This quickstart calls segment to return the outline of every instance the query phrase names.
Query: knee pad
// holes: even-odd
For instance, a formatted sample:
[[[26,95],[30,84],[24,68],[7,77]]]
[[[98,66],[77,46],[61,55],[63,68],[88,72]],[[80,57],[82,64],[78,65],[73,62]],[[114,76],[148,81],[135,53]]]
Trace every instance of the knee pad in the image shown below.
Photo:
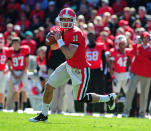
[[[92,95],[88,93],[85,95],[86,96],[82,98],[79,102],[88,103],[92,102]]]

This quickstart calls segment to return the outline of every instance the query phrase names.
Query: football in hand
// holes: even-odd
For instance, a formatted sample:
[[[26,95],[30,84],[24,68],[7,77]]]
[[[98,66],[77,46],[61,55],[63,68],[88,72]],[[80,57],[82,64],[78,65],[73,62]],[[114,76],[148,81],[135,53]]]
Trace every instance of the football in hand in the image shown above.
[[[47,34],[46,39],[46,45],[49,45],[50,46],[57,43],[57,42],[54,36],[53,35],[53,31],[51,31]]]

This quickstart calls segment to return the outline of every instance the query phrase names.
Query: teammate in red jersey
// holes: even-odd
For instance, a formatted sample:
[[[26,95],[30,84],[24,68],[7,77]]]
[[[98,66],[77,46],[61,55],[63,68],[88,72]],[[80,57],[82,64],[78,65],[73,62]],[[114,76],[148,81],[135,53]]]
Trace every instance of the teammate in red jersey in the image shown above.
[[[6,76],[7,78],[7,73],[8,71],[6,67],[7,56],[8,48],[4,47],[4,39],[3,34],[0,34],[0,79],[1,77],[0,82],[0,110],[3,109],[4,100],[5,90],[7,80]]]
[[[105,95],[98,95],[94,93],[90,93],[86,94],[90,73],[89,65],[86,59],[86,53],[85,48],[86,50],[85,38],[82,32],[79,28],[75,26],[76,19],[76,15],[74,11],[69,8],[65,8],[60,11],[58,17],[60,25],[63,29],[62,37],[60,31],[54,31],[54,36],[57,41],[58,46],[59,46],[61,51],[62,51],[66,58],[66,62],[65,62],[58,67],[50,76],[46,85],[43,98],[42,113],[41,113],[37,116],[34,118],[28,119],[33,122],[43,121],[47,121],[48,119],[48,112],[50,103],[52,99],[54,89],[64,84],[70,79],[72,80],[72,84],[74,88],[74,97],[77,101],[84,102],[108,102],[108,105],[111,110],[115,107],[115,100],[116,96],[113,92],[113,94]]]
[[[110,55],[111,64],[111,68],[112,68],[114,73],[113,74],[114,78],[112,82],[113,89],[113,93],[114,92],[118,95],[120,92],[121,88],[123,88],[125,95],[127,92],[127,86],[129,78],[129,72],[126,72],[127,66],[127,60],[128,60],[126,47],[127,45],[127,41],[125,36],[123,35],[119,35],[116,39],[117,47],[119,48],[113,48],[108,52],[106,52],[107,55],[106,56]],[[117,111],[115,111],[115,115],[117,115]],[[116,99],[116,103],[118,100],[119,99]]]
[[[22,91],[23,110],[24,110],[26,105],[27,99],[26,94],[27,78],[26,72],[29,64],[29,47],[25,46],[20,46],[20,41],[21,41],[19,37],[16,37],[12,38],[12,48],[9,49],[8,53],[7,57],[8,55],[8,65],[9,69],[11,72],[11,77],[12,75],[11,79],[15,93],[14,91],[14,97],[15,107],[14,111],[17,111],[18,109],[19,96],[19,92]],[[22,83],[22,89],[19,88]]]
[[[88,43],[86,47],[86,54],[88,62],[91,64],[90,67],[90,78],[87,90],[87,93],[89,93],[93,92],[99,94],[104,94],[105,92],[105,78],[104,74],[105,60],[105,51],[104,44],[102,43],[97,43],[96,40],[96,36],[95,32],[88,32],[87,36],[88,42]],[[98,104],[87,103],[87,107],[86,109],[88,114],[90,114],[94,112],[98,112],[101,114],[99,115],[104,114],[104,103],[96,103]]]

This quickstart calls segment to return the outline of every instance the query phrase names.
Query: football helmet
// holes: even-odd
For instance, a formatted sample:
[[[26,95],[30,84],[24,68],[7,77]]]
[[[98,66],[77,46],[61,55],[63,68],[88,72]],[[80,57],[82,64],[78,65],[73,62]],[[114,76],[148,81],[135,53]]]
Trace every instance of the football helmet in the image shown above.
[[[143,31],[142,38],[147,37],[151,38],[150,37],[150,34],[149,33],[145,31],[144,33]]]
[[[63,29],[68,29],[73,28],[74,24],[75,26],[76,19],[76,15],[74,11],[70,8],[65,8],[61,10],[58,16],[58,19],[60,27],[65,28]],[[62,21],[63,18],[69,18],[73,21]]]
[[[127,46],[127,40],[125,36],[124,35],[121,35],[117,36],[115,43],[116,41],[117,44],[118,49],[119,48],[119,44],[122,43],[126,44],[124,45]]]

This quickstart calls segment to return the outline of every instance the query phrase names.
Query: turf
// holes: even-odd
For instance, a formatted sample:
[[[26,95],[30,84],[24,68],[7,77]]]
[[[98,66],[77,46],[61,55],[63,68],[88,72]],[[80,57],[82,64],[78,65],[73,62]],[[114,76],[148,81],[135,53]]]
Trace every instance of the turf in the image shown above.
[[[0,112],[0,131],[151,131],[151,120],[147,119],[129,118],[106,118],[102,117],[82,116],[75,116],[55,115],[49,115],[49,119],[47,123],[40,122],[38,123],[33,123],[28,121],[28,119],[36,115],[31,114],[27,114],[23,113],[22,114],[14,113],[10,113]]]

